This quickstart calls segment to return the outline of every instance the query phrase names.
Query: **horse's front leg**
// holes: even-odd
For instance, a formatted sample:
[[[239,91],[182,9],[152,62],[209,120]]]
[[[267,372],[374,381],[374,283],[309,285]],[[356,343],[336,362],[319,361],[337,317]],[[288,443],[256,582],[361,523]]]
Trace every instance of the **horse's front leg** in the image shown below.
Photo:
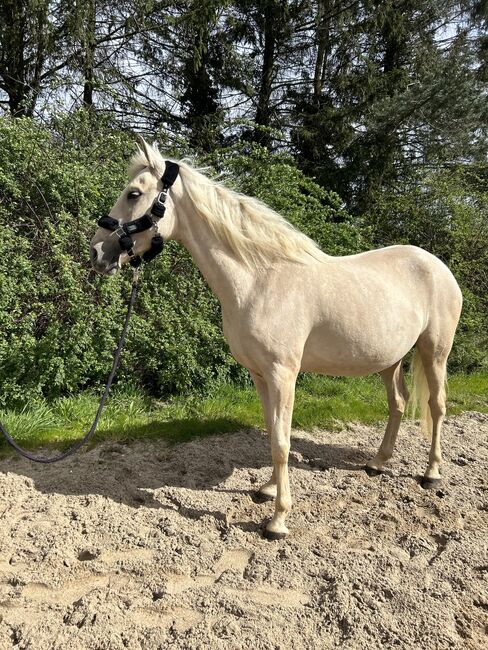
[[[267,383],[261,375],[252,371],[250,371],[251,376],[261,401],[266,428],[270,442],[271,442],[271,429],[272,417],[270,409],[269,393]],[[276,498],[277,492],[276,476],[274,467],[270,479],[264,484],[263,484],[256,494],[255,500],[262,502],[267,500]]]
[[[288,458],[290,446],[290,435],[297,373],[281,365],[273,367],[271,373],[265,377],[268,392],[270,437],[274,476],[276,480],[276,495],[274,516],[267,526],[265,534],[268,539],[281,539],[289,532],[285,524],[285,519],[292,505],[288,473]]]

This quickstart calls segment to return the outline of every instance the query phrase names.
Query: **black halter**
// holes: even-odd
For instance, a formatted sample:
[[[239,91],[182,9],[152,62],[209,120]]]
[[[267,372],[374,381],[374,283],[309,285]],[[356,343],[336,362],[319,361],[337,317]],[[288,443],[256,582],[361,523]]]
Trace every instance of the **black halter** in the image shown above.
[[[134,244],[131,235],[148,230],[153,227],[157,228],[158,221],[165,215],[165,203],[168,191],[174,183],[179,173],[179,164],[169,161],[165,161],[165,171],[161,179],[162,189],[154,201],[149,212],[137,219],[120,225],[118,220],[109,216],[105,216],[99,219],[98,225],[115,233],[118,237],[121,250],[127,253],[130,259],[130,264],[134,267],[139,267],[143,261],[150,261],[162,251],[164,243],[163,238],[158,234],[152,238],[150,249],[143,254],[141,259],[140,255],[135,255],[133,249]]]

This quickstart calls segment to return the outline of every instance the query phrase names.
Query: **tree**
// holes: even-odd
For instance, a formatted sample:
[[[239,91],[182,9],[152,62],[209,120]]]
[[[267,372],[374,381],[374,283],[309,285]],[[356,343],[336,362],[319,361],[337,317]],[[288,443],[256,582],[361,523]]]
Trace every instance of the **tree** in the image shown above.
[[[291,92],[297,126],[292,132],[298,158],[304,169],[344,196],[356,213],[367,209],[377,189],[408,175],[410,168],[468,159],[479,159],[486,149],[485,129],[487,113],[481,81],[476,72],[476,56],[472,34],[475,29],[467,9],[452,1],[420,3],[416,0],[352,2],[343,9],[342,3],[318,2],[315,55],[311,60],[314,70],[314,85]]]
[[[432,170],[417,169],[408,187],[403,183],[377,190],[370,210],[362,217],[362,221],[371,234],[375,246],[382,246],[401,243],[419,245],[432,252],[447,264],[460,284],[464,298],[463,311],[454,349],[449,361],[453,368],[469,370],[488,366],[488,194],[487,189],[488,167],[486,163],[459,165]]]
[[[218,72],[223,63],[220,45],[219,10],[221,3],[214,0],[206,0],[192,3],[181,19],[181,33],[188,46],[182,51],[181,72],[182,102],[186,125],[190,133],[190,141],[197,150],[210,151],[220,142],[219,130],[222,120],[222,112],[219,101]]]
[[[50,0],[4,0],[0,5],[0,89],[5,93],[7,98],[4,102],[13,116],[32,116],[41,88],[41,82],[46,60],[53,51],[54,46],[55,30],[49,18]]]

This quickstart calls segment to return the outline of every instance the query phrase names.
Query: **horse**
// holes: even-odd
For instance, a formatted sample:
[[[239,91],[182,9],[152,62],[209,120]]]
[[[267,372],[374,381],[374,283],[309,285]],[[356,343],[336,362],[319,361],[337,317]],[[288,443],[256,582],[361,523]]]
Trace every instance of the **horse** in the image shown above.
[[[384,464],[391,458],[401,421],[409,396],[404,379],[402,359],[414,346],[413,373],[415,399],[420,405],[421,421],[431,440],[427,469],[421,482],[423,488],[437,487],[441,479],[441,430],[446,410],[446,366],[462,307],[462,294],[453,274],[442,261],[423,249],[408,245],[397,245],[346,256],[331,256],[322,251],[314,242],[262,202],[227,188],[184,161],[180,161],[177,177],[167,193],[164,218],[154,221],[151,229],[132,235],[133,255],[148,252],[154,233],[166,240],[175,240],[186,248],[221,304],[223,331],[234,358],[248,370],[261,401],[271,449],[272,471],[270,478],[257,492],[263,498],[275,499],[275,511],[265,530],[265,537],[279,540],[289,533],[284,521],[292,506],[288,472],[288,461],[296,379],[300,371],[340,376],[362,376],[379,372],[386,389],[389,414],[385,433],[377,453],[364,468],[372,476],[382,472]],[[143,142],[132,159],[129,171],[130,181],[109,213],[123,226],[148,212],[162,190],[160,179],[166,163],[156,146]],[[115,234],[102,227],[96,231],[91,242],[92,267],[101,274],[116,274],[131,256],[121,248]]]

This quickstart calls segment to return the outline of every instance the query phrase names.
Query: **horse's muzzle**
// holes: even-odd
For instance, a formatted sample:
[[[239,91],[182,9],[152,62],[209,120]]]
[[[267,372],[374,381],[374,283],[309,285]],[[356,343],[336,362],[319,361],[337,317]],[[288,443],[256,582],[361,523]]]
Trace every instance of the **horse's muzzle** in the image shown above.
[[[103,246],[101,244],[91,245],[90,249],[91,263],[94,270],[103,275],[113,275],[117,273],[120,268],[120,256],[118,252],[107,256],[107,252],[103,250]]]

